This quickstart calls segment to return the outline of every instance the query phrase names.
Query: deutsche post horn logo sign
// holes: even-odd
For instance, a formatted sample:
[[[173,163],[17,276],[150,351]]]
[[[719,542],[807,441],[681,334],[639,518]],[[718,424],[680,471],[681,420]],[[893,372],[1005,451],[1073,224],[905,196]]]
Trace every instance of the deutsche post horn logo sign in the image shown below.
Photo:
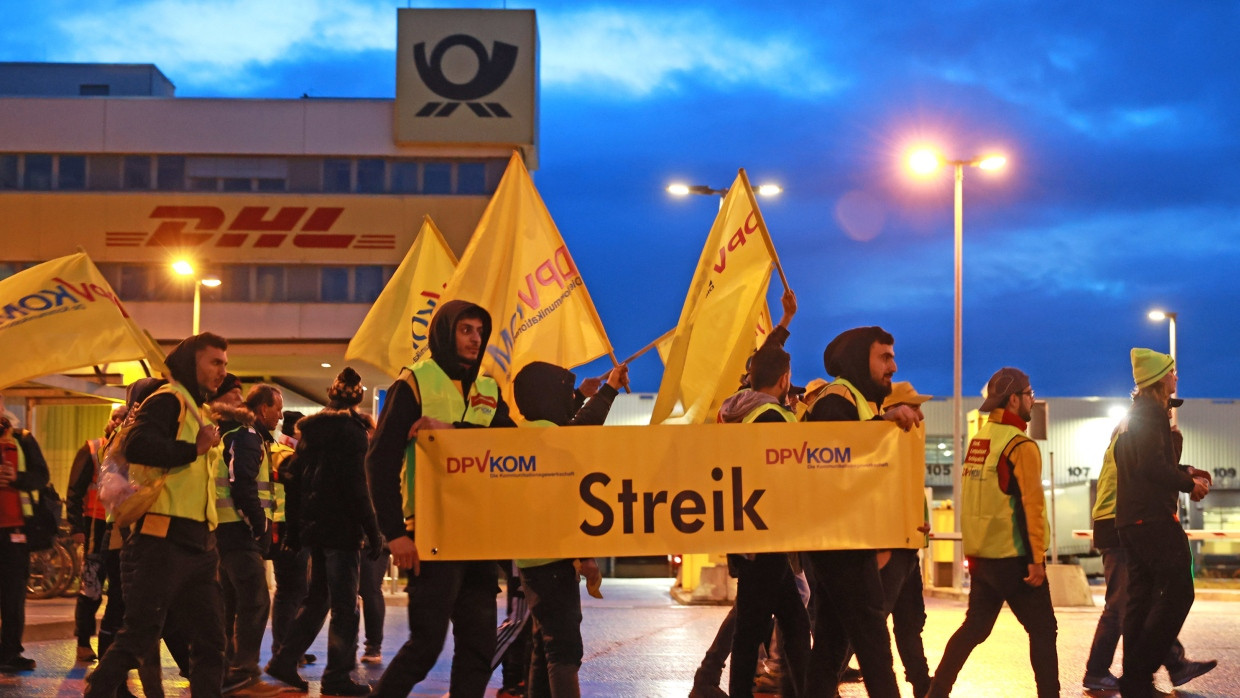
[[[416,43],[413,48],[414,61],[418,75],[429,90],[448,101],[427,101],[416,114],[416,117],[448,117],[464,102],[477,117],[511,118],[511,114],[501,103],[479,101],[498,90],[512,73],[518,56],[518,47],[501,41],[493,41],[489,56],[483,43],[475,37],[465,34],[453,34],[438,42],[427,57],[427,42]],[[470,80],[463,83],[453,82],[444,74],[443,61],[446,53],[457,46],[473,51],[477,62],[477,70]]]

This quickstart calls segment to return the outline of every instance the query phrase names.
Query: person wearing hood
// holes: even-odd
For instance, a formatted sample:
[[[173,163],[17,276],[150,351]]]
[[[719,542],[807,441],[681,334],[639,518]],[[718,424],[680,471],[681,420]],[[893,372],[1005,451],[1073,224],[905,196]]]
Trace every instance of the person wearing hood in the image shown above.
[[[215,538],[216,516],[212,449],[219,443],[219,433],[205,408],[207,398],[218,390],[226,375],[228,341],[209,332],[186,338],[165,359],[172,381],[158,389],[140,406],[123,449],[133,478],[159,488],[158,495],[137,523],[120,556],[126,580],[126,605],[123,626],[85,684],[87,698],[110,698],[125,681],[127,672],[155,649],[167,621],[183,630],[188,637],[190,650],[189,679],[194,696],[220,696],[224,672],[224,635],[221,590],[218,575],[219,556]]]
[[[1121,545],[1127,554],[1126,566],[1128,589],[1122,632],[1124,645],[1123,672],[1117,684],[1123,698],[1154,696],[1153,674],[1170,652],[1194,601],[1193,562],[1188,540],[1179,518],[1179,493],[1188,493],[1194,502],[1206,497],[1213,481],[1206,471],[1179,464],[1179,454],[1170,424],[1169,411],[1179,381],[1173,357],[1145,348],[1132,348],[1130,354],[1135,388],[1131,408],[1115,439],[1114,454],[1117,478],[1114,525]],[[1198,669],[1210,670],[1214,665],[1200,662]]]
[[[783,694],[787,696],[805,695],[805,678],[810,656],[810,631],[808,614],[797,587],[787,553],[772,552],[729,556],[737,570],[737,589],[735,605],[735,628],[732,643],[728,696],[752,696],[754,676],[758,661],[758,648],[770,635],[770,622],[773,615],[782,631],[783,653],[787,666],[782,675]],[[750,364],[750,389],[744,389],[727,398],[719,410],[718,421],[724,423],[789,423],[797,421],[795,415],[785,407],[791,384],[790,355],[778,346],[765,345],[753,355]]]
[[[811,695],[834,695],[850,646],[857,658],[868,694],[877,698],[893,698],[900,694],[894,674],[891,642],[885,619],[878,550],[835,550],[806,552],[807,573],[817,600],[815,604],[813,659],[806,680]],[[817,392],[807,405],[804,421],[856,421],[887,420],[907,431],[921,422],[916,411],[904,404],[880,413],[879,407],[890,393],[896,367],[893,336],[878,326],[852,328],[835,337],[824,350],[824,370],[835,379]]]
[[[286,486],[290,539],[310,550],[310,579],[307,597],[286,632],[282,646],[266,667],[267,674],[304,692],[309,685],[297,672],[298,664],[319,633],[330,611],[327,662],[322,676],[321,695],[358,696],[370,694],[370,685],[355,682],[350,675],[355,668],[359,620],[357,605],[361,548],[364,542],[371,559],[377,558],[384,545],[367,487],[364,467],[369,419],[355,410],[363,395],[360,374],[346,366],[328,389],[329,404],[324,410],[301,420],[298,426],[302,435]]]
[[[532,637],[532,652],[526,695],[536,698],[580,698],[578,674],[584,653],[580,626],[582,618],[578,583],[581,576],[586,576],[588,593],[600,598],[601,573],[594,558],[555,558],[551,559],[519,559],[515,561],[534,622]],[[525,366],[514,378],[514,399],[528,427],[543,427],[603,425],[619,389],[627,385],[628,365],[621,364],[610,371],[606,381],[584,405],[576,410],[575,391],[575,375],[565,368],[537,360]]]
[[[251,693],[269,688],[260,679],[259,654],[270,610],[270,599],[264,557],[269,546],[271,527],[269,515],[273,505],[270,457],[271,433],[282,415],[282,395],[278,388],[263,384],[253,386],[243,403],[240,380],[229,373],[211,403],[222,434],[222,450],[215,468],[216,506],[219,524],[216,532],[220,554],[219,574],[223,593],[227,668],[223,688],[225,694],[240,692]]]
[[[477,374],[493,327],[489,313],[476,304],[460,300],[443,302],[433,317],[428,337],[431,357],[405,367],[390,388],[366,457],[367,478],[379,523],[397,566],[411,571],[407,588],[410,635],[381,677],[374,692],[382,696],[405,696],[431,671],[443,646],[450,620],[453,626],[455,642],[450,692],[462,698],[481,697],[485,692],[495,648],[497,569],[494,561],[421,561],[414,540],[416,462],[414,440],[419,429],[515,426],[495,379]]]
[[[1039,698],[1059,697],[1060,691],[1056,642],[1057,626],[1044,564],[1050,528],[1046,518],[1040,449],[1026,433],[1035,400],[1029,377],[1017,368],[1003,367],[990,378],[980,411],[989,415],[967,446],[961,472],[961,523],[962,545],[971,579],[966,616],[960,628],[949,638],[927,694],[930,698],[946,698],[971,651],[988,637],[1005,602],[1029,635],[1029,654]]]

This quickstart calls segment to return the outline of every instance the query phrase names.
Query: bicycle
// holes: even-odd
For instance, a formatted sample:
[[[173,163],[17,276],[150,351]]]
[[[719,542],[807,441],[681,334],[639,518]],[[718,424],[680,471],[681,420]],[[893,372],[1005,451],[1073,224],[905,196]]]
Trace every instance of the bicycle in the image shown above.
[[[29,573],[27,583],[27,599],[46,599],[61,596],[71,596],[76,593],[75,583],[80,582],[82,559],[70,534],[68,523],[62,519],[59,531],[50,548],[30,553]]]

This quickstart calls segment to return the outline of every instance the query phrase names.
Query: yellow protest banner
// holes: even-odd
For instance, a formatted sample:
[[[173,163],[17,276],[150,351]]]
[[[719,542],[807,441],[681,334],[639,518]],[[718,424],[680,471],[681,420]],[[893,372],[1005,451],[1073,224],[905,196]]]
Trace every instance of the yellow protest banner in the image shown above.
[[[590,427],[447,430],[420,433],[417,443],[417,543],[422,560],[489,559],[640,555],[726,551],[744,552],[921,547],[925,537],[916,528],[923,522],[924,431],[902,432],[895,425],[879,421],[619,427]]]
[[[155,372],[166,371],[161,349],[133,320],[120,300],[85,252],[50,260],[0,281],[0,346],[5,347],[4,360],[0,362],[0,387],[6,387],[33,378],[88,366],[135,360],[147,360]]]
[[[357,332],[347,345],[345,360],[361,359],[395,378],[402,367],[420,360],[430,350],[427,342],[431,320],[445,288],[457,266],[457,259],[430,217],[426,215],[421,229],[400,265],[368,312]]]
[[[755,347],[750,338],[766,305],[765,298],[773,265],[778,260],[745,174],[742,169],[722,203],[704,248],[688,292],[671,346],[665,358],[666,366],[652,413],[651,423],[693,424],[713,421],[721,401],[735,391],[744,372],[745,360]],[[672,415],[678,400],[683,408],[682,414]]]
[[[508,386],[517,372],[531,361],[539,360],[573,368],[613,351],[583,280],[559,232],[538,193],[520,156],[514,152],[504,175],[478,225],[444,294],[444,298],[472,301],[486,309],[492,316],[493,327],[480,372],[496,379],[502,387]]]

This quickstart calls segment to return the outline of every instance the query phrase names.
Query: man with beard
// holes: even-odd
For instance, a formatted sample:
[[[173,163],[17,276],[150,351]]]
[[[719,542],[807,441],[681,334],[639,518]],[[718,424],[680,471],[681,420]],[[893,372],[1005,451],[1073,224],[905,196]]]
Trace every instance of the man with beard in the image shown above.
[[[814,595],[813,660],[806,677],[808,696],[836,696],[840,670],[851,646],[856,655],[868,694],[875,698],[897,698],[899,694],[883,603],[883,594],[877,550],[834,550],[806,552],[805,560]],[[879,407],[891,391],[891,380],[896,370],[893,336],[879,326],[848,329],[830,342],[824,353],[824,368],[835,380],[819,391],[806,410],[805,421],[892,421],[907,431],[922,421],[916,411],[902,404],[879,414]]]
[[[397,566],[411,570],[407,589],[410,636],[384,672],[373,692],[380,696],[407,696],[432,668],[441,652],[450,621],[454,629],[454,651],[450,683],[450,693],[461,698],[480,698],[485,692],[495,648],[497,567],[493,561],[421,561],[414,540],[415,442],[417,431],[427,429],[515,426],[495,380],[477,373],[492,328],[490,313],[473,303],[453,299],[440,306],[431,323],[428,341],[431,357],[405,367],[388,392],[366,459],[367,480],[380,526]]]
[[[109,698],[125,680],[126,673],[154,648],[167,621],[187,633],[191,657],[189,679],[193,696],[220,696],[224,670],[224,637],[221,589],[217,574],[219,559],[215,536],[217,519],[211,450],[219,443],[219,432],[204,409],[206,398],[218,390],[226,375],[228,341],[209,332],[186,338],[165,359],[172,382],[158,389],[139,409],[123,452],[130,464],[130,477],[149,486],[162,481],[160,492],[143,516],[138,519],[121,555],[126,601],[123,627],[87,682],[85,694],[88,698]]]
[[[961,521],[963,546],[972,579],[965,621],[948,642],[933,678],[928,697],[946,698],[972,649],[986,639],[1005,601],[1029,635],[1031,660],[1039,698],[1060,696],[1056,643],[1057,629],[1044,563],[1049,527],[1046,519],[1040,452],[1036,443],[1025,434],[1035,400],[1028,376],[1016,368],[1004,367],[990,378],[981,411],[990,414],[969,444],[962,469]]]
[[[1132,406],[1116,437],[1114,450],[1117,478],[1115,525],[1121,545],[1127,553],[1128,597],[1123,620],[1124,657],[1119,686],[1123,698],[1144,698],[1154,695],[1153,673],[1168,654],[1192,606],[1195,597],[1191,549],[1178,517],[1179,492],[1189,493],[1193,501],[1200,501],[1209,492],[1211,481],[1206,472],[1179,464],[1167,411],[1179,380],[1171,356],[1140,347],[1130,351],[1135,387]]]
[[[737,570],[737,588],[735,606],[735,629],[732,642],[728,696],[752,696],[759,644],[770,637],[771,617],[775,617],[782,633],[781,642],[787,665],[782,677],[784,696],[804,695],[804,678],[810,652],[809,618],[797,587],[787,553],[769,552],[746,555],[729,555],[730,562]],[[743,389],[726,399],[719,410],[718,421],[723,423],[796,422],[796,416],[784,407],[791,385],[790,355],[778,346],[764,346],[753,355],[750,365],[750,388]]]

